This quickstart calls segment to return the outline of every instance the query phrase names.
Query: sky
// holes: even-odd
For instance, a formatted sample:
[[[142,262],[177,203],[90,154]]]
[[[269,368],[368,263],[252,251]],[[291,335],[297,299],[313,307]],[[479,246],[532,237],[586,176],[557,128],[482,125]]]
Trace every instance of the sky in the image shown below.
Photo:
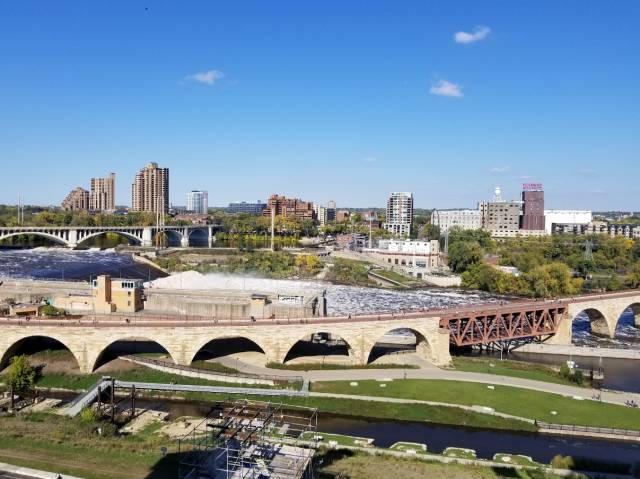
[[[117,204],[130,205],[132,177],[149,161],[170,168],[170,201],[184,206],[189,189],[207,189],[210,205],[223,206],[232,201],[253,201],[277,193],[321,203],[334,200],[342,207],[384,206],[389,191],[413,191],[417,208],[474,207],[477,201],[490,199],[495,186],[500,186],[506,199],[517,198],[522,182],[544,183],[547,208],[640,211],[640,4],[637,0],[435,1],[412,0],[232,1],[0,1],[0,203],[16,204],[20,193],[28,204],[59,204],[76,185],[89,189],[90,178],[116,172]]]

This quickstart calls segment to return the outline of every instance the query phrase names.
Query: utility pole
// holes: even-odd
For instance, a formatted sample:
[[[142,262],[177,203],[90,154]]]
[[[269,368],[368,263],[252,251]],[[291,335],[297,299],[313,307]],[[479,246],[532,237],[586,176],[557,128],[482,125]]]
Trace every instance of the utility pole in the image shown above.
[[[271,208],[271,243],[270,248],[271,246],[271,251],[273,252],[275,251],[274,247],[275,231],[275,208],[273,205]]]

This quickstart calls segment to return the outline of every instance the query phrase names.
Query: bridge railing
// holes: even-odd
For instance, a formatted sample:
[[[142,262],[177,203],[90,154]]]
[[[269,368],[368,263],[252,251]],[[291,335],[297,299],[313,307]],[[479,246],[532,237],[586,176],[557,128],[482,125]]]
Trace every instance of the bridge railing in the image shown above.
[[[253,317],[222,317],[159,313],[147,311],[140,313],[129,313],[117,312],[106,314],[89,313],[82,315],[75,314],[62,317],[6,317],[0,319],[23,325],[40,325],[38,324],[68,326],[72,325],[83,326],[154,326],[158,324],[188,326],[228,326],[306,324],[329,324],[349,322],[364,322],[415,319],[430,317],[450,318],[489,314],[496,314],[520,311],[524,308],[539,309],[566,306],[562,300],[546,301],[524,301],[499,302],[465,305],[447,309],[427,309],[379,312],[374,314],[352,314],[336,316],[289,318]]]
[[[610,428],[593,427],[559,424],[548,423],[541,421],[536,421],[537,426],[542,429],[570,432],[576,432],[588,434],[605,434],[629,437],[640,437],[640,431]]]

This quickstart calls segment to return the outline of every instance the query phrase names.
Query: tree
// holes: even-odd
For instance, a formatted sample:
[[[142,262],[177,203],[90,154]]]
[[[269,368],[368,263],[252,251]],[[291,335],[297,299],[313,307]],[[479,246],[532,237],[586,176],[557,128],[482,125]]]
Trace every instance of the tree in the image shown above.
[[[36,378],[36,369],[30,364],[26,355],[20,355],[12,358],[9,369],[5,377],[5,380],[13,392],[20,394],[26,391],[32,387]]]
[[[630,270],[627,280],[628,286],[631,288],[640,288],[640,261],[634,264]]]
[[[483,255],[483,251],[479,243],[472,241],[457,241],[450,245],[448,255],[450,268],[457,273],[461,273],[467,270],[472,266],[479,263],[481,260]]]

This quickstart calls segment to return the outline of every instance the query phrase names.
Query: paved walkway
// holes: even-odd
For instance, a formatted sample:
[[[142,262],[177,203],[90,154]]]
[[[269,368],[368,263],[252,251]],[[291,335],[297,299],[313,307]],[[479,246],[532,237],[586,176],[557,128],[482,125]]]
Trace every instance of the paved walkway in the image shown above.
[[[393,379],[418,379],[462,381],[516,387],[567,396],[573,396],[589,399],[600,393],[602,402],[624,405],[627,400],[631,399],[640,404],[640,394],[598,390],[507,376],[440,369],[418,358],[414,355],[407,355],[407,363],[421,363],[421,369],[361,369],[300,371],[278,370],[247,364],[230,358],[220,358],[219,362],[227,366],[236,368],[242,372],[247,372],[255,374],[274,374],[275,370],[280,375],[302,376],[312,382],[317,381],[331,381],[340,380],[347,381]]]

